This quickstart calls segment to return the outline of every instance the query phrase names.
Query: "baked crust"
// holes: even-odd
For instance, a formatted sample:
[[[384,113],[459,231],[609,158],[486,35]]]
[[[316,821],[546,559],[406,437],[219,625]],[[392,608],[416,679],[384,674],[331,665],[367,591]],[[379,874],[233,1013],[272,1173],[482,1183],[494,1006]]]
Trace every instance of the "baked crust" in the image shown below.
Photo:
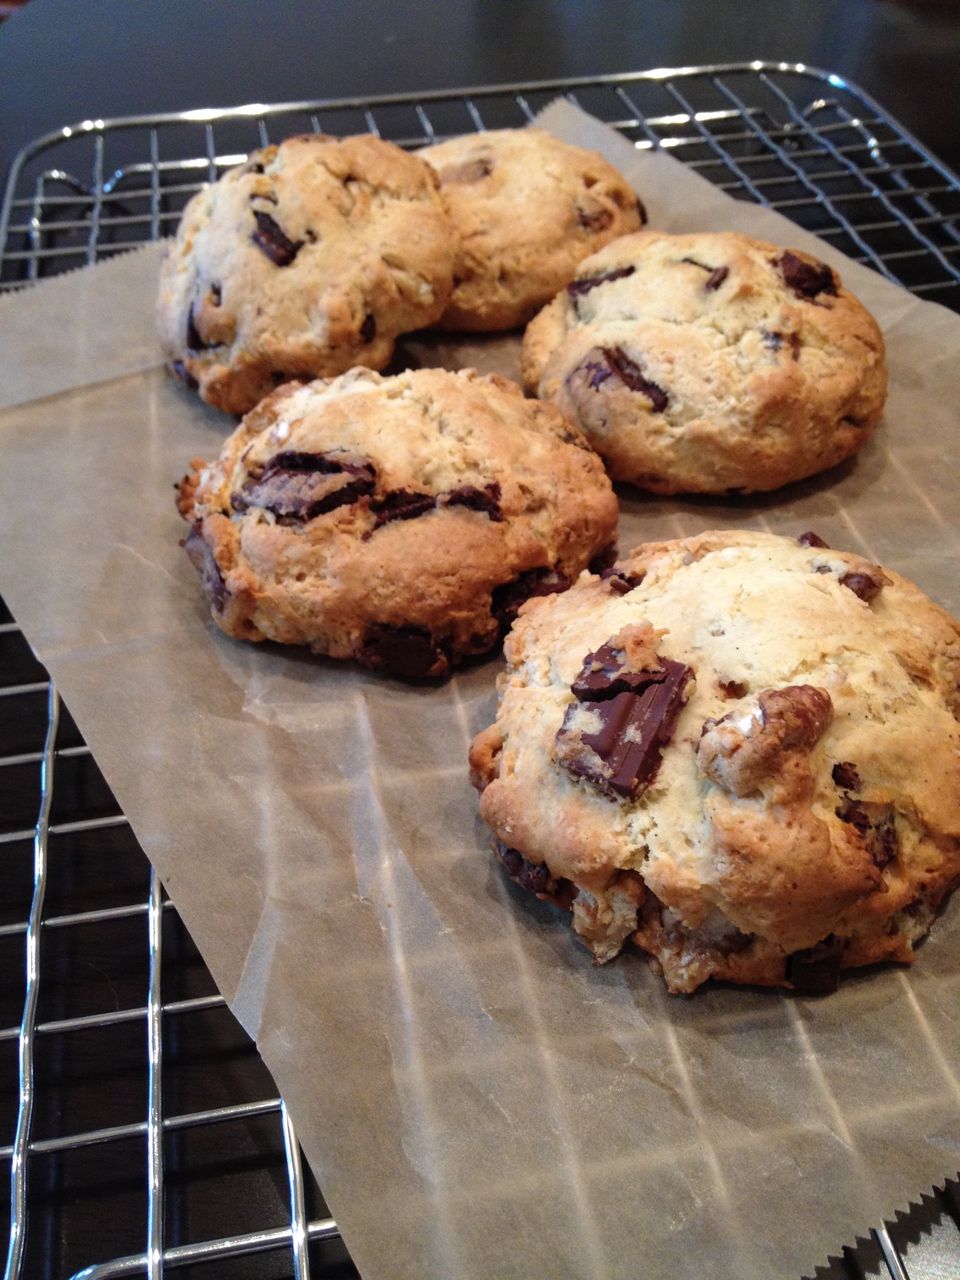
[[[431,324],[443,313],[451,292],[456,238],[432,169],[423,160],[369,134],[343,138],[304,134],[252,153],[246,164],[230,170],[195,196],[187,206],[161,272],[158,321],[161,344],[171,369],[211,404],[233,413],[247,412],[282,380],[336,375],[358,364],[380,370],[391,360],[396,336]]]
[[[279,388],[245,417],[213,464],[194,463],[195,474],[180,484],[180,513],[192,524],[185,547],[197,569],[217,625],[232,637],[307,645],[316,652],[408,676],[442,676],[465,656],[489,650],[529,594],[563,589],[616,538],[617,502],[599,459],[555,408],[525,399],[515,383],[471,371],[418,370],[387,378],[361,368],[335,379]]]
[[[629,936],[654,958],[672,992],[688,992],[710,977],[736,982],[809,988],[813,971],[828,985],[836,970],[890,959],[910,962],[941,901],[960,876],[960,626],[911,583],[854,555],[757,532],[709,532],[692,539],[644,544],[603,577],[586,575],[564,596],[527,604],[508,638],[497,719],[472,745],[471,764],[483,814],[498,840],[557,881],[573,884],[573,925],[600,962],[612,958]],[[660,636],[658,657],[688,666],[694,679],[654,772],[631,797],[611,795],[602,779],[569,771],[557,746],[581,712],[594,714],[606,704],[583,700],[583,671],[596,670],[618,635],[643,623]],[[881,586],[864,586],[865,569]]]
[[[568,144],[535,127],[481,132],[460,137],[426,148],[419,153],[436,170],[461,242],[453,296],[439,324],[445,330],[494,331],[522,326],[571,279],[579,262],[614,238],[639,229],[646,216],[626,178],[598,153]]]
[[[870,438],[882,415],[887,382],[883,337],[875,321],[832,271],[808,255],[734,233],[671,234],[649,231],[621,238],[580,264],[575,279],[528,325],[523,344],[523,379],[531,392],[556,404],[581,426],[614,477],[660,493],[770,490],[829,468],[856,453]]]

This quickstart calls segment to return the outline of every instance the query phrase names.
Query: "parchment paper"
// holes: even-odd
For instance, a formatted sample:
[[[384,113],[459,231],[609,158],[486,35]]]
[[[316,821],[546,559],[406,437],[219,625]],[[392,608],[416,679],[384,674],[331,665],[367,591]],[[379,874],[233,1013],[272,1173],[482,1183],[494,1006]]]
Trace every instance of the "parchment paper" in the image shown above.
[[[307,1155],[365,1280],[562,1280],[795,1277],[960,1167],[960,1025],[955,1015],[960,972],[960,909],[950,905],[914,968],[853,974],[826,1000],[726,988],[673,999],[635,955],[595,969],[560,915],[510,887],[494,865],[463,764],[470,736],[493,717],[497,657],[436,688],[416,688],[296,652],[229,641],[211,623],[179,540],[172,486],[193,456],[213,456],[232,422],[201,405],[155,366],[120,376],[129,353],[112,348],[79,370],[65,357],[118,313],[152,316],[155,249],[15,297],[0,307],[2,386],[12,387],[11,363],[24,362],[44,398],[0,413],[0,588],[51,673],[231,1006],[253,1036],[288,1103]],[[646,154],[566,104],[554,104],[542,121],[561,136],[599,148],[631,175],[657,227],[743,229],[828,259],[884,323],[893,384],[884,428],[853,464],[770,497],[736,501],[652,499],[624,490],[621,545],[721,526],[806,530],[894,566],[958,612],[960,317],[899,291],[772,213],[734,202],[664,154]],[[514,359],[516,343],[422,340],[412,346],[422,360],[493,363]],[[39,308],[53,306],[59,326],[43,350],[15,342]],[[57,368],[85,386],[57,394]]]

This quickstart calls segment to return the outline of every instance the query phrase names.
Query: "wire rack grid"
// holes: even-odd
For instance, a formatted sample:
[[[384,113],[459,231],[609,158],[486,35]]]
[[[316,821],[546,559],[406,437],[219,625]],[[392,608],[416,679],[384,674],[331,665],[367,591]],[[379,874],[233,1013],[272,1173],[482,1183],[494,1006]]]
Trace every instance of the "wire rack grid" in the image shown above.
[[[342,1279],[356,1274],[310,1172],[304,1169],[290,1118],[254,1048],[232,1018],[75,726],[9,612],[0,604],[0,1164],[9,1167],[11,1217],[4,1279],[178,1275],[206,1279],[247,1276]],[[36,140],[15,159],[0,208],[0,291],[11,291],[172,233],[189,197],[255,148],[297,132],[375,133],[410,149],[475,129],[522,126],[561,93],[645,149],[662,146],[730,194],[774,208],[898,284],[960,311],[960,181],[865,94],[833,75],[796,65],[752,63],[362,99],[333,100],[82,122]],[[927,1280],[956,1275],[960,1249],[956,1184],[949,1184],[891,1226],[876,1227],[816,1274],[823,1280],[875,1276]]]

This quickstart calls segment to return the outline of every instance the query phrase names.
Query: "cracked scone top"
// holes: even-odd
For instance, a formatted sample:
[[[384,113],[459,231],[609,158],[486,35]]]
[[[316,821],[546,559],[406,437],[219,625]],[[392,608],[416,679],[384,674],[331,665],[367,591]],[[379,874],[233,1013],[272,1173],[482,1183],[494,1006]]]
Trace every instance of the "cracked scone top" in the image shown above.
[[[624,176],[598,153],[568,144],[535,127],[474,133],[425,148],[419,154],[435,168],[460,239],[454,292],[439,327],[452,330],[495,331],[522,326],[571,279],[579,262],[613,239],[638,229],[646,219],[642,206]]]
[[[886,393],[884,343],[876,322],[831,269],[810,256],[735,233],[672,234],[641,232],[616,240],[580,264],[576,277],[527,327],[523,349],[524,380],[533,393],[556,404],[577,422],[603,457],[612,476],[658,493],[770,490],[834,466],[863,447],[880,419]]]
[[[188,205],[161,272],[158,322],[161,344],[172,370],[210,403],[230,412],[245,413],[282,380],[336,375],[357,364],[380,370],[391,360],[396,336],[431,324],[444,312],[451,290],[456,238],[432,169],[423,160],[369,134],[343,138],[304,134],[251,154],[250,159],[198,193]]]
[[[185,543],[219,628],[235,638],[307,645],[317,652],[408,677],[442,676],[464,656],[492,648],[526,597],[565,589],[587,565],[616,542],[617,502],[599,459],[555,408],[525,399],[519,387],[502,377],[431,369],[389,377],[359,368],[335,379],[281,387],[262,402],[228,438],[217,462],[199,462],[179,487],[179,509],[192,526]]]
[[[839,969],[886,960],[909,961],[960,868],[960,627],[908,581],[855,555],[831,550],[810,534],[796,541],[761,533],[723,532],[642,546],[601,577],[586,575],[564,596],[526,606],[508,638],[497,720],[472,743],[471,768],[501,861],[514,881],[572,910],[575,929],[600,962],[613,958],[629,938],[654,958],[672,992],[689,992],[710,977],[813,991],[831,989]]]

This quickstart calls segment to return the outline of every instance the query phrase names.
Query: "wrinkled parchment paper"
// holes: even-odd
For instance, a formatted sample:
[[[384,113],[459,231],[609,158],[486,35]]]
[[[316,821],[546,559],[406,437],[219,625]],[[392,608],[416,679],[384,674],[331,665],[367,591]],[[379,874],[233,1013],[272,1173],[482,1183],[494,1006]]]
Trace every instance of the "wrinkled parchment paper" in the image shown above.
[[[563,1280],[796,1277],[960,1166],[960,908],[953,902],[911,972],[891,968],[846,977],[838,994],[818,1001],[734,988],[673,999],[635,955],[595,969],[560,915],[510,887],[494,865],[463,763],[470,737],[493,717],[497,657],[436,688],[417,688],[293,651],[229,641],[211,624],[184,552],[171,489],[193,456],[213,456],[232,424],[165,376],[151,338],[157,248],[40,287],[0,305],[0,389],[18,406],[0,413],[0,587],[67,702],[229,1003],[258,1044],[288,1103],[307,1155],[365,1280]],[[960,428],[960,317],[910,297],[770,212],[735,202],[664,154],[646,154],[567,104],[553,104],[542,121],[562,137],[599,148],[632,177],[657,227],[741,229],[827,258],[884,323],[893,385],[884,428],[853,464],[771,496],[733,501],[654,499],[624,491],[621,545],[719,526],[806,530],[902,570],[953,612],[960,612]],[[411,343],[419,359],[516,369],[516,342]],[[111,328],[124,339],[88,345]]]

